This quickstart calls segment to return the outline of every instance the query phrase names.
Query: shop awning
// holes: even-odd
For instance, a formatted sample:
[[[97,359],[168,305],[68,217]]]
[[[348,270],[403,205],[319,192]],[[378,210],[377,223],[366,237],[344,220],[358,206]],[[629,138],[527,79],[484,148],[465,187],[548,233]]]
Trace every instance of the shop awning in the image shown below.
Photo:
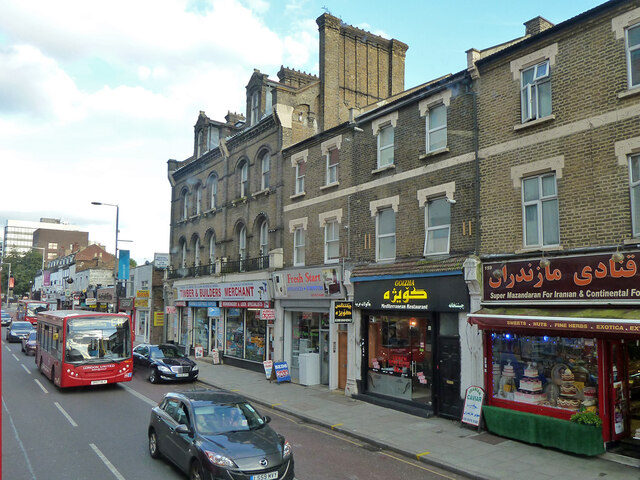
[[[479,329],[500,331],[507,330],[522,330],[586,332],[593,334],[623,334],[640,336],[640,308],[636,309],[533,309],[511,308],[486,308],[468,315],[468,324],[477,325]]]

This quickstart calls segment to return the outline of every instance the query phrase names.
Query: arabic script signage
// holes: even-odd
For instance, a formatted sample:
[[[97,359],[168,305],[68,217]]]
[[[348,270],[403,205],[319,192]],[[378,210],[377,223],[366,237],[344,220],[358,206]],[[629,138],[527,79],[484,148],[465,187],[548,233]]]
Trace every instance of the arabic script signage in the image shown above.
[[[468,310],[469,301],[468,290],[462,275],[445,275],[444,276],[422,277],[379,280],[358,282],[356,278],[351,280],[355,283],[354,294],[354,304],[356,308],[373,310],[424,311],[464,311]]]
[[[484,303],[535,303],[539,302],[560,304],[583,303],[640,303],[640,252],[627,252],[622,256],[623,260],[616,263],[611,254],[586,256],[558,257],[550,259],[550,265],[542,267],[539,259],[526,261],[483,264]]]
[[[334,323],[338,324],[343,323],[352,323],[352,312],[353,302],[340,302],[336,301],[334,305]]]

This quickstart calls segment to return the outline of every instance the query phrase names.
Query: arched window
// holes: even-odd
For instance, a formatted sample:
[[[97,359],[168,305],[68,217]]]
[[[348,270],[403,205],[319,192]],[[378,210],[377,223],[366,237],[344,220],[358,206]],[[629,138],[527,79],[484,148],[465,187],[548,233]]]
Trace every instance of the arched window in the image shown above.
[[[264,152],[261,157],[261,190],[268,189],[270,184],[270,156],[269,152]]]
[[[195,209],[194,213],[197,215],[201,215],[202,195],[202,186],[203,185],[199,184],[196,186],[195,195]]]
[[[185,221],[188,217],[188,193],[187,189],[183,189],[181,193],[180,201],[181,213],[181,219]]]
[[[246,238],[246,227],[243,225],[239,227],[238,234],[239,262],[240,271],[245,271],[245,261],[247,257]]]
[[[200,241],[199,237],[196,237],[194,241],[194,266],[197,266],[196,267],[200,265]]]
[[[183,239],[181,242],[181,268],[185,268],[187,264],[187,245],[185,240]]]
[[[209,178],[208,182],[209,196],[209,208],[213,210],[216,208],[217,204],[218,182],[218,178],[216,174],[212,174]]]
[[[268,241],[268,223],[265,218],[260,225],[260,256],[268,255],[269,248]]]
[[[243,161],[238,165],[239,185],[239,197],[243,197],[247,196],[248,192],[248,161]]]
[[[216,252],[215,245],[215,234],[212,233],[209,238],[209,248],[208,246],[209,254],[209,264],[212,265],[215,263],[215,256]]]

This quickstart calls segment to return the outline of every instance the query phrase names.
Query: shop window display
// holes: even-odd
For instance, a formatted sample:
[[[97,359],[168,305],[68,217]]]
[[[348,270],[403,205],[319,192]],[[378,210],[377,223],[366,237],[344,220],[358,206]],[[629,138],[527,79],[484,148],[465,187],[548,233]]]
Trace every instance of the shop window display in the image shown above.
[[[243,358],[244,352],[244,323],[239,309],[229,309],[226,330],[226,346],[225,351],[226,355]]]
[[[194,335],[194,342],[196,346],[201,346],[205,349],[203,350],[208,353],[209,349],[209,321],[206,308],[195,308],[194,311],[195,324]]]
[[[492,379],[493,397],[521,403],[559,408],[574,411],[598,411],[598,356],[597,345],[595,339],[540,336],[524,336],[508,333],[493,333],[491,337],[492,347]]]
[[[248,310],[246,316],[246,339],[245,358],[249,360],[261,362],[265,360],[265,335],[266,331],[265,322],[259,319],[256,311]]]

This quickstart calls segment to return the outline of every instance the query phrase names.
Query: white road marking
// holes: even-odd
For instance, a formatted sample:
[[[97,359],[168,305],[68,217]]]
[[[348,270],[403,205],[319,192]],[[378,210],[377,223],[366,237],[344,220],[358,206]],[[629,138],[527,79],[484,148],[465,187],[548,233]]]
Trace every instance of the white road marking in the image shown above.
[[[48,391],[42,384],[38,379],[34,379],[34,380],[37,384],[43,391],[44,393],[48,393]]]
[[[103,462],[118,480],[126,480],[118,471],[114,466],[99,449],[95,444],[91,443],[90,446]]]
[[[72,418],[63,408],[58,402],[54,402],[54,404],[59,410],[67,419],[71,424],[73,427],[77,427],[78,426],[77,424]]]
[[[29,374],[31,375],[31,371],[23,364],[20,364],[23,369]]]
[[[16,355],[12,353],[12,355],[15,359],[16,361],[20,361],[20,360]]]
[[[142,394],[138,392],[132,388],[122,383],[120,383],[120,387],[124,388],[128,392],[142,400],[148,404],[154,407],[158,405],[158,402],[156,402]]]
[[[30,461],[26,450],[23,443],[20,438],[18,432],[16,428],[11,414],[8,409],[3,396],[2,403],[5,410],[13,431],[14,436],[25,458],[26,463],[27,467],[32,479],[36,480],[36,477]]]

